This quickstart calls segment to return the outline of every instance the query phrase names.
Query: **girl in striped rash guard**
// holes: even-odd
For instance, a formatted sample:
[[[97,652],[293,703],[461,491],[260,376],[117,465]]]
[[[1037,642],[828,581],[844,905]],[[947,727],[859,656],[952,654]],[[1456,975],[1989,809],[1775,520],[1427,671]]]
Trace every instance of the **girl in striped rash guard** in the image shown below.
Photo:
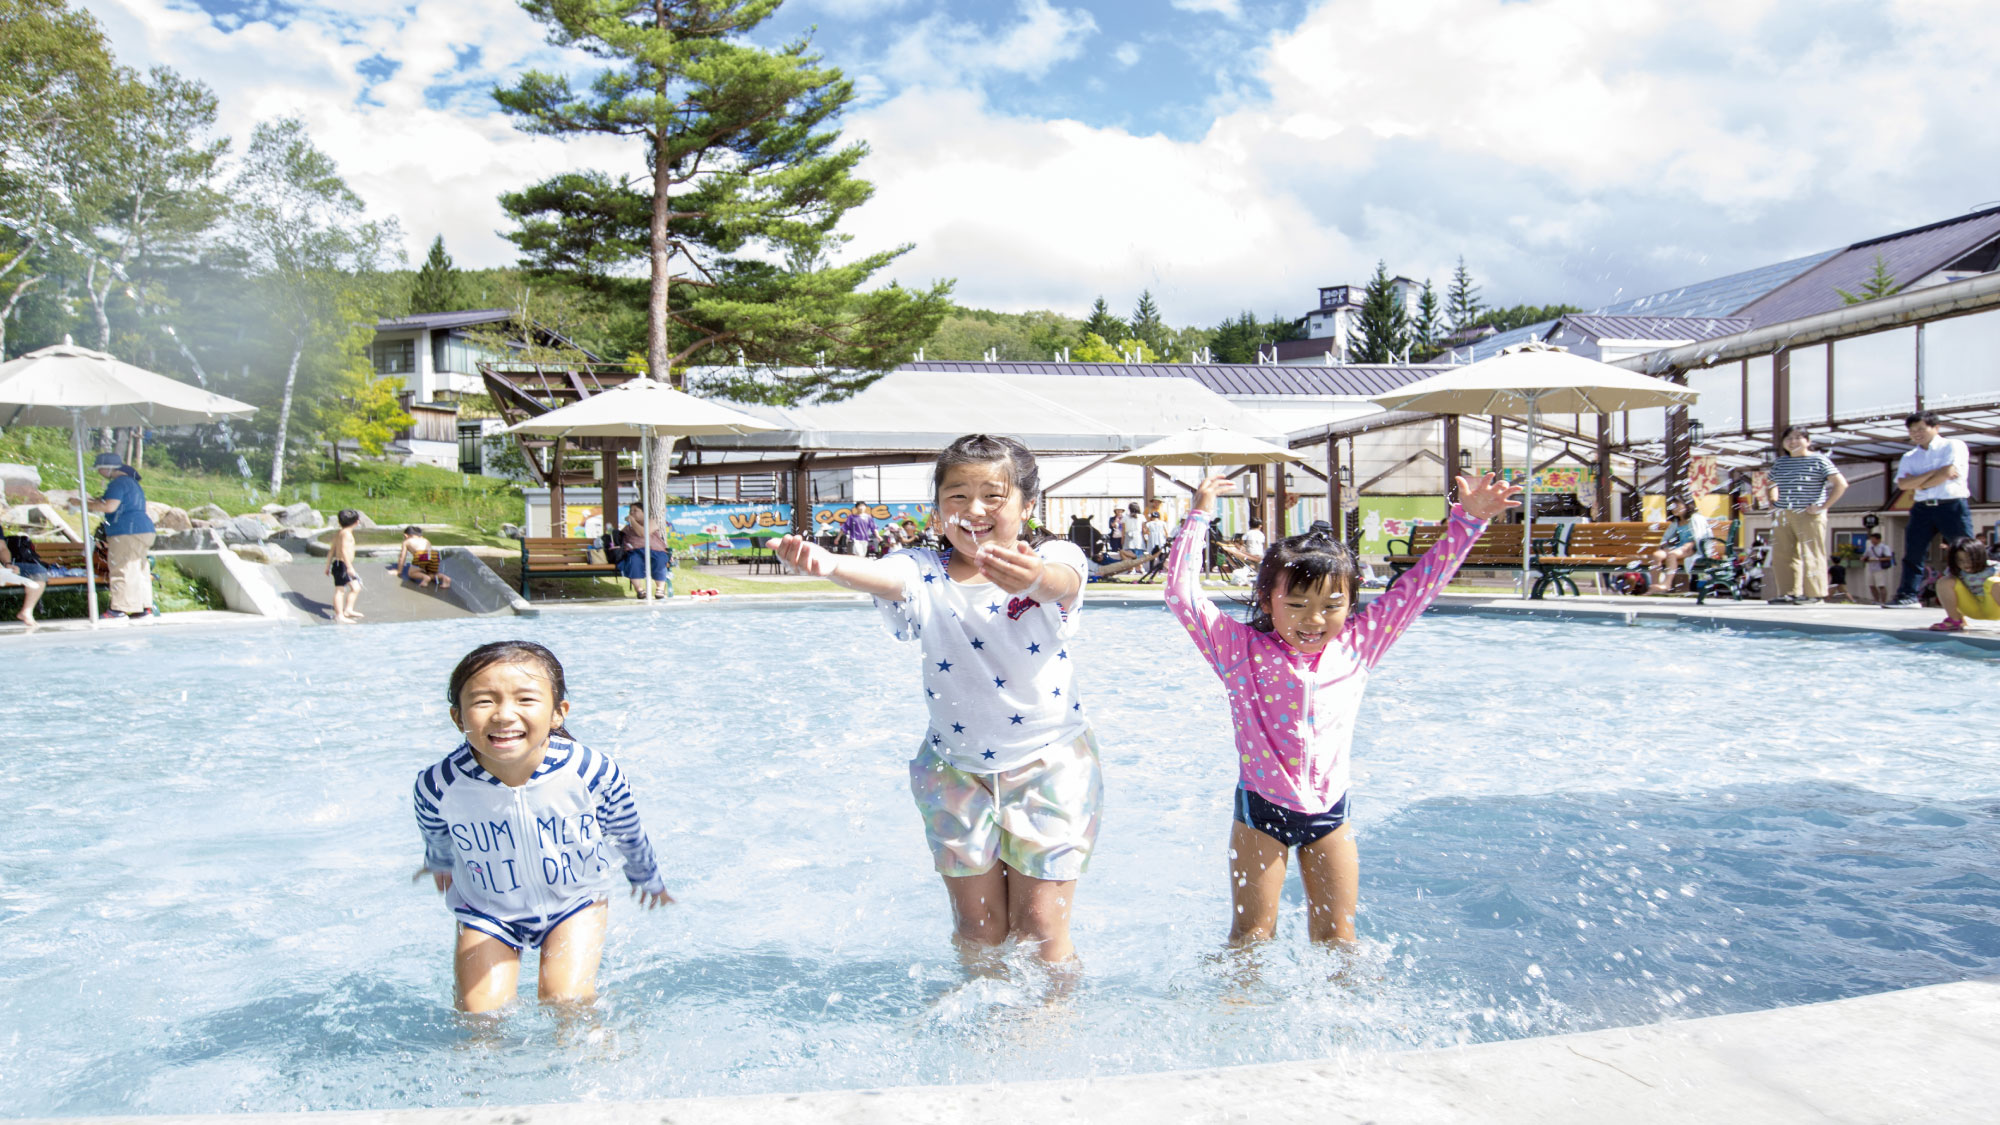
[[[627,783],[614,760],[575,741],[562,724],[570,711],[561,665],[547,648],[530,642],[512,641],[484,645],[464,657],[451,675],[448,692],[452,718],[465,737],[459,747],[419,774],[413,796],[426,859],[416,878],[430,874],[458,923],[454,966],[456,1007],[478,1013],[506,1006],[516,995],[522,950],[539,949],[538,996],[545,1003],[592,1001],[608,916],[615,850],[634,894],[648,909],[671,902]]]

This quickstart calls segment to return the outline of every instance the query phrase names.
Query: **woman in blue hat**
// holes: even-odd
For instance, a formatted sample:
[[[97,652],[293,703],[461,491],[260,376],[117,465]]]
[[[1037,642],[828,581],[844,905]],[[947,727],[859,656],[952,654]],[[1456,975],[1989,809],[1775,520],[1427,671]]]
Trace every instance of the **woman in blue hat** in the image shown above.
[[[87,501],[88,511],[106,516],[99,532],[107,546],[110,606],[102,615],[107,618],[145,617],[154,613],[148,554],[157,530],[149,515],[138,472],[114,453],[106,452],[96,456],[95,470],[108,481],[103,498]]]

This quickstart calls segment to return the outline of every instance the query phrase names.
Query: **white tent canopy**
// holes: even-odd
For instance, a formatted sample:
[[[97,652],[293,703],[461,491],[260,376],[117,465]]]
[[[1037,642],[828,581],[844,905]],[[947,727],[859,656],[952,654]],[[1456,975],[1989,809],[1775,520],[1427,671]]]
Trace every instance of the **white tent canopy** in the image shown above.
[[[1208,424],[1274,440],[1282,438],[1266,420],[1235,405],[1194,380],[1123,376],[1054,376],[1021,374],[902,372],[889,373],[859,393],[845,400],[780,407],[730,403],[735,409],[781,427],[769,433],[695,438],[693,445],[702,450],[935,452],[966,433],[985,432],[1015,437],[1037,453],[1116,453]]]

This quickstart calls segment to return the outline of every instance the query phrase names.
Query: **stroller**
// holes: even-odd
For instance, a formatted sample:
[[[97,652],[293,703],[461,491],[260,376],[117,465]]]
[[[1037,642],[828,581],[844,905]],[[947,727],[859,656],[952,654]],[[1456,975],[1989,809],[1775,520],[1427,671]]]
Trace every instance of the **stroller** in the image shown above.
[[[1749,573],[1749,563],[1735,546],[1737,522],[1731,521],[1711,527],[1711,534],[1698,541],[1695,555],[1690,561],[1689,583],[1698,605],[1704,604],[1707,597],[1729,597],[1739,601],[1755,594],[1759,581]]]

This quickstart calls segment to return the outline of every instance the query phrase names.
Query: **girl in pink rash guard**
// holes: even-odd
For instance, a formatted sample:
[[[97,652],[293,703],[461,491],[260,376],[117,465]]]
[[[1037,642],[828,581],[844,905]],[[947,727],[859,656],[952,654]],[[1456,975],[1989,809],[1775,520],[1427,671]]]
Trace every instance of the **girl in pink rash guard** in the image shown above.
[[[1521,489],[1488,475],[1477,481],[1459,477],[1460,504],[1453,507],[1446,534],[1416,565],[1367,608],[1356,611],[1360,570],[1351,550],[1321,531],[1284,539],[1265,554],[1257,576],[1253,620],[1247,626],[1221,612],[1200,589],[1199,572],[1217,496],[1235,490],[1233,481],[1218,475],[1202,483],[1167,564],[1166,602],[1225,685],[1233,720],[1240,770],[1230,851],[1233,904],[1232,945],[1266,940],[1275,932],[1289,850],[1297,848],[1312,941],[1353,942],[1359,865],[1348,819],[1349,754],[1355,720],[1369,674],[1396,638],[1442,591],[1490,520],[1518,503],[1510,498]]]

